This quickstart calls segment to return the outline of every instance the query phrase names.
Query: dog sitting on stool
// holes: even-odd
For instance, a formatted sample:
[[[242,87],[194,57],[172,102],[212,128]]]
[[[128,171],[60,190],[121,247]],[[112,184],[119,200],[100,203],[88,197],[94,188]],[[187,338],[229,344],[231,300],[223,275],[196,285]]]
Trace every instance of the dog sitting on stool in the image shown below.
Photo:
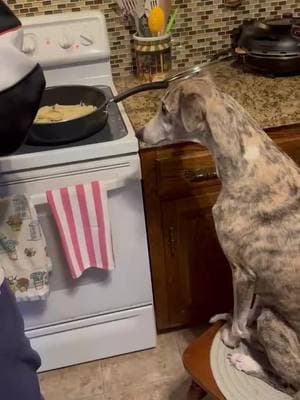
[[[231,363],[238,369],[267,381],[278,388],[294,395],[300,400],[300,171],[296,164],[283,152],[275,144],[246,111],[231,97],[218,90],[208,75],[203,74],[195,78],[183,81],[171,87],[162,100],[159,112],[137,136],[147,144],[158,145],[182,142],[194,142],[205,146],[210,151],[215,163],[218,176],[222,182],[222,189],[213,210],[214,221],[219,241],[224,252],[231,265],[234,291],[234,309],[232,317],[224,316],[228,321],[221,331],[222,339],[227,346],[234,348],[245,342],[250,354],[236,353],[230,356]],[[254,354],[261,356],[255,359]]]

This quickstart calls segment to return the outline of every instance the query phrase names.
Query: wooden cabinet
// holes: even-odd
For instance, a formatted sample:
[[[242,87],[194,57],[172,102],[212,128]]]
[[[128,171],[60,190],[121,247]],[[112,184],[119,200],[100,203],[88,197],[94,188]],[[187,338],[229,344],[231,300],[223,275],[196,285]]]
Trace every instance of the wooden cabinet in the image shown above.
[[[231,304],[231,278],[230,269],[218,244],[211,213],[211,207],[217,196],[219,188],[218,185],[209,200],[205,194],[201,194],[175,200],[162,201],[161,205],[164,246],[167,279],[168,285],[168,312],[169,326],[182,325],[193,322],[206,321],[215,313],[228,310]],[[220,297],[223,297],[222,307],[220,303]]]
[[[205,322],[216,313],[229,311],[232,306],[232,289],[230,268],[218,242],[212,217],[212,208],[220,191],[221,183],[217,178],[211,157],[205,149],[196,145],[183,144],[161,148],[145,149],[141,151],[144,196],[154,295],[157,326],[159,330]],[[287,129],[273,130],[270,134],[282,148],[296,160],[300,162],[300,126]]]

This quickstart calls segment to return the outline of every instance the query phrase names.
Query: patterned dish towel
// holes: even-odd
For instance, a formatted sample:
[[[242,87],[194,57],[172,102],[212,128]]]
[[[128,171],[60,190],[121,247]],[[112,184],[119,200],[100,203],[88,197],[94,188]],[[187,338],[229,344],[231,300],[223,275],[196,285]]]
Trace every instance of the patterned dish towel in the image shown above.
[[[100,182],[95,181],[90,183],[73,186],[47,192],[47,197],[49,205],[58,228],[62,244],[71,275],[74,279],[80,277],[84,271],[92,267],[107,270],[115,269],[115,266],[111,235],[111,231],[107,198],[107,191]]]
[[[9,282],[10,286],[18,301],[29,301],[45,299],[49,292],[48,279],[48,275],[52,268],[50,258],[47,256],[45,239],[34,207],[24,195],[16,195],[10,198],[0,199],[0,266],[5,271],[5,275]]]

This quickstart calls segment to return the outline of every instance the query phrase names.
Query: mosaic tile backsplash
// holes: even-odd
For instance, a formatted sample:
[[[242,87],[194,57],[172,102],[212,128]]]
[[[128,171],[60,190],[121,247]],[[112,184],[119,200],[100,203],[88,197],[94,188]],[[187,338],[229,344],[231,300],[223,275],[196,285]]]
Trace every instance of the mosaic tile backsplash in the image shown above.
[[[257,0],[243,0],[240,6],[234,9],[228,8],[223,4],[223,0],[172,0],[173,9],[178,8],[178,14],[175,28],[173,32],[172,45],[173,68],[183,68],[193,64],[206,61],[219,50],[230,46],[230,31],[239,25],[244,18],[256,18],[260,19],[274,17],[289,13],[299,16],[300,12],[299,0],[279,0],[275,1]],[[119,13],[115,0],[6,0],[8,5],[20,16],[28,16],[66,12],[76,12],[84,10],[101,10],[105,15],[109,32],[112,55],[111,59],[114,76],[128,75],[133,72],[132,40],[133,28],[127,25]]]

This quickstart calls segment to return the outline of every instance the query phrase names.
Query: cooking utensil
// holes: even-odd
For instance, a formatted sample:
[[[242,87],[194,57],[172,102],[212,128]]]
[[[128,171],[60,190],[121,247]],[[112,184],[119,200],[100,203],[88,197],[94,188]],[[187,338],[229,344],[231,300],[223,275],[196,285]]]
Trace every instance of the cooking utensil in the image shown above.
[[[57,145],[69,143],[82,139],[89,136],[93,133],[98,131],[106,123],[107,115],[101,111],[101,107],[106,100],[105,94],[100,90],[92,87],[75,85],[77,86],[61,86],[46,88],[39,107],[50,106],[57,104],[64,105],[77,105],[81,103],[88,105],[93,105],[97,107],[97,110],[90,114],[82,117],[67,121],[60,122],[38,123],[33,124],[29,134],[28,143],[35,145]]]
[[[179,73],[169,76],[164,80],[145,84],[132,88],[108,100],[102,90],[94,87],[77,85],[71,86],[59,86],[47,88],[43,95],[40,106],[51,106],[55,104],[66,105],[77,105],[81,103],[96,106],[97,110],[88,115],[68,121],[45,123],[34,123],[29,134],[28,144],[37,145],[59,145],[74,142],[89,136],[99,131],[103,128],[107,121],[109,104],[113,102],[117,103],[133,95],[144,91],[167,88],[169,84],[177,80],[190,78],[201,71],[202,66],[195,66]]]
[[[178,10],[177,8],[174,13],[171,16],[167,24],[165,32],[166,34],[170,34],[172,31],[174,27],[176,21],[176,17]]]
[[[142,0],[132,0],[134,3],[134,7],[136,14],[139,17],[137,18],[142,18],[145,12],[144,7],[144,1]]]
[[[169,18],[171,10],[171,0],[159,0],[159,5],[162,9],[164,11],[165,19],[165,24],[163,32],[164,31],[165,33],[167,23],[168,23]]]
[[[134,12],[138,19],[139,20],[135,22],[138,24],[137,31],[137,32],[140,36],[144,36],[147,35],[147,30],[145,29],[144,20],[145,15],[143,14],[145,13],[144,6],[144,0],[131,0],[133,4],[133,8]]]
[[[140,27],[140,23],[139,18],[141,18],[144,13],[144,8],[142,4],[142,0],[118,0],[118,3],[121,9],[125,10],[125,14],[132,16],[134,20],[135,26],[137,32],[140,36],[142,35]]]
[[[149,30],[148,23],[148,19],[146,15],[145,14],[139,19],[140,23],[140,29],[143,37],[150,37],[151,35],[150,31]]]
[[[148,25],[149,29],[153,36],[157,36],[163,33],[164,32],[165,24],[165,15],[163,10],[161,7],[157,6],[157,7],[152,8],[149,14],[148,21]]]
[[[144,9],[145,7],[145,13],[148,18],[149,16],[149,12],[150,14],[151,9],[158,6],[158,0],[145,0],[145,4]]]

